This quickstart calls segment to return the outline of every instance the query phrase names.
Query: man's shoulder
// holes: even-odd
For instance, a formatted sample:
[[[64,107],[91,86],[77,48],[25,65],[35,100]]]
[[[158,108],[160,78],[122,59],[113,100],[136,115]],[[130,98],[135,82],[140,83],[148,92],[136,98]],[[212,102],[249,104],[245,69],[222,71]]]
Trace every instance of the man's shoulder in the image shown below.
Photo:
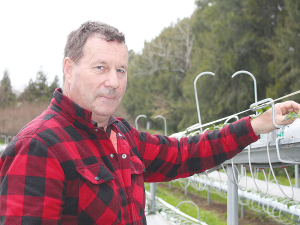
[[[48,108],[48,109],[43,112],[42,114],[35,118],[24,126],[19,132],[17,136],[19,138],[33,138],[45,136],[42,134],[48,134],[46,136],[53,132],[53,130],[56,130],[62,127],[62,123],[66,123],[65,121],[60,114]]]
[[[117,122],[116,124],[119,129],[124,133],[126,133],[130,131],[132,131],[132,127],[127,120],[121,117],[116,117]]]

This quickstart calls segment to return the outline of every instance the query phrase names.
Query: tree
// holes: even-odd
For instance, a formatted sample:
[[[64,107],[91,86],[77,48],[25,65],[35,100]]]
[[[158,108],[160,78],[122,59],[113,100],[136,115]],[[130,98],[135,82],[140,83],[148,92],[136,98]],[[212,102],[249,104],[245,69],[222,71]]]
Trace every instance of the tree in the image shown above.
[[[179,102],[183,103],[181,87],[187,71],[191,65],[191,53],[194,41],[194,36],[190,24],[189,19],[184,19],[164,29],[160,35],[150,42],[145,44],[142,54],[131,54],[131,58],[129,62],[127,90],[123,101],[126,108],[130,114],[134,117],[140,114],[146,114],[150,118],[162,113],[168,121],[168,126],[170,131],[178,130],[178,123],[172,116],[177,107],[182,107]]]
[[[265,88],[272,80],[269,73],[268,64],[272,58],[267,50],[268,48],[267,42],[275,35],[274,30],[279,12],[278,5],[282,4],[282,0],[276,0],[272,1],[264,0],[260,1],[250,0],[215,0],[208,3],[205,1],[198,1],[202,5],[196,10],[193,22],[193,31],[196,37],[195,45],[192,56],[192,69],[188,71],[184,86],[186,97],[193,98],[194,93],[191,87],[196,76],[200,73],[206,71],[214,72],[216,77],[204,77],[199,80],[198,87],[198,94],[201,110],[201,117],[204,122],[207,122],[221,118],[246,109],[254,102],[254,97],[253,82],[250,76],[239,76],[233,79],[231,77],[232,74],[241,70],[246,70],[252,73],[256,77],[258,90],[258,100],[266,98]],[[194,99],[191,103],[196,104]]]
[[[273,60],[269,63],[269,67],[270,73],[275,82],[269,85],[267,89],[267,93],[269,97],[275,98],[280,97],[295,91],[299,90],[300,82],[300,64],[299,66],[300,58],[300,23],[299,25],[300,17],[300,2],[295,0],[291,1],[289,0],[285,0],[284,5],[278,6],[280,7],[281,17],[278,18],[278,25],[275,29],[276,34],[269,43],[270,50],[270,54],[273,56]],[[298,95],[294,97],[293,96],[293,100],[300,102],[300,96]]]
[[[10,79],[8,70],[5,70],[3,76],[3,77],[0,83],[0,106],[2,107],[14,104],[16,99],[16,97],[12,90],[11,82]]]
[[[48,90],[49,96],[51,99],[53,96],[53,91],[54,93],[55,89],[59,87],[59,79],[57,75],[55,76],[53,81],[49,87],[49,92]]]
[[[164,29],[156,38],[149,42],[145,42],[142,54],[132,54],[128,69],[128,87],[124,99],[124,104],[130,115],[134,117],[140,114],[145,114],[150,118],[158,114],[163,114],[168,121],[168,130],[174,133],[198,122],[193,84],[196,77],[199,73],[207,71],[214,72],[216,76],[203,76],[197,83],[197,87],[202,123],[209,122],[247,109],[254,100],[253,79],[248,75],[231,78],[232,74],[243,69],[256,76],[258,100],[273,96],[282,95],[279,89],[285,93],[299,89],[300,79],[299,64],[300,58],[299,47],[300,31],[299,27],[300,13],[298,1],[284,0],[260,0],[196,0],[197,7],[192,16],[176,23]]]
[[[47,77],[46,73],[41,70],[37,72],[36,78],[34,82],[31,78],[28,84],[24,91],[21,95],[20,98],[21,100],[30,101],[39,101],[43,102],[44,101],[48,101],[53,97],[53,93],[56,88],[58,87],[59,83],[58,76],[56,76],[50,86],[48,86]]]

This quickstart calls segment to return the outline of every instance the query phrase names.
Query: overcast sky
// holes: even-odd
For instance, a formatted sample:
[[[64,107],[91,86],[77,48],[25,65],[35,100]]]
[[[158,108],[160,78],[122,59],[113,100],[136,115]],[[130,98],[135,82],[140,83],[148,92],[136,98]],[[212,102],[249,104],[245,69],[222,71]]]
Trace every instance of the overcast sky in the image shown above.
[[[67,36],[72,30],[76,29],[84,22],[88,20],[96,20],[107,23],[114,26],[124,33],[126,38],[126,42],[129,49],[139,52],[143,49],[144,41],[150,41],[154,38],[159,35],[163,28],[167,27],[178,20],[191,16],[195,8],[194,0],[104,0],[87,0],[83,1],[69,0],[53,0],[49,1],[37,0],[0,0],[0,26],[1,30],[0,37],[0,81],[6,68],[9,72],[12,85],[14,90],[22,90],[28,83],[31,77],[35,81],[36,74],[41,69],[47,73],[48,81],[50,84],[57,74],[62,85],[62,67],[63,51],[66,41]]]

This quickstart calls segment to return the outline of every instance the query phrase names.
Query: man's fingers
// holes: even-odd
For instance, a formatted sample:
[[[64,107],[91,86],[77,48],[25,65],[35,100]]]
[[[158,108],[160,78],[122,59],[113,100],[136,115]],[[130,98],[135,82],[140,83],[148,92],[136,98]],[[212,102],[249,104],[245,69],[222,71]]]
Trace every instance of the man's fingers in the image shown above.
[[[293,111],[297,113],[299,112],[300,108],[300,104],[297,103],[293,101],[285,101],[287,102],[279,103],[280,112],[278,112],[283,114],[281,115],[284,115],[288,113]]]

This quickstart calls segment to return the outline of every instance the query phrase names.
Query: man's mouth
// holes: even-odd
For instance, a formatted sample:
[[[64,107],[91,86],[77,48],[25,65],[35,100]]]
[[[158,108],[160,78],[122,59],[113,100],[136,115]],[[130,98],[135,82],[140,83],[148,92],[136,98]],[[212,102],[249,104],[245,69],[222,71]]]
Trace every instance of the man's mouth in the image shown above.
[[[109,100],[113,100],[117,99],[117,96],[98,96],[101,98],[108,99]]]

